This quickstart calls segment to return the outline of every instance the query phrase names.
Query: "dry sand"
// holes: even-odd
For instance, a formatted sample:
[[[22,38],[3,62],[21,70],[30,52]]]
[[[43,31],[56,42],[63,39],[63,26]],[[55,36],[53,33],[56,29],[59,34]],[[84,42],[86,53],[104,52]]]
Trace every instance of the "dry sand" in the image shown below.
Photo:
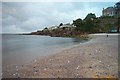
[[[34,60],[30,63],[19,66],[15,66],[14,69],[10,69],[6,71],[4,71],[3,76],[4,77],[10,77],[31,78],[98,78],[96,77],[105,78],[109,77],[112,78],[117,78],[118,76],[118,37],[115,35],[109,35],[107,38],[106,35],[99,36],[95,35],[89,35],[95,38],[89,41],[72,47],[64,50],[54,55],[49,56],[42,59],[36,59]]]

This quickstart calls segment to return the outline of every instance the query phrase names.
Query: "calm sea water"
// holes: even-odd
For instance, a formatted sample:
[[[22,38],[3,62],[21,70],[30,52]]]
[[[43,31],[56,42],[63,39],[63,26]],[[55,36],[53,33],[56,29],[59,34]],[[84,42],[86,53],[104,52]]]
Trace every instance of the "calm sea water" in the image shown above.
[[[42,58],[42,57],[50,55],[60,51],[63,49],[73,45],[75,45],[85,41],[81,39],[71,38],[54,37],[45,36],[33,35],[2,35],[2,53],[3,67],[11,65],[17,65],[21,64],[26,63],[36,58]]]

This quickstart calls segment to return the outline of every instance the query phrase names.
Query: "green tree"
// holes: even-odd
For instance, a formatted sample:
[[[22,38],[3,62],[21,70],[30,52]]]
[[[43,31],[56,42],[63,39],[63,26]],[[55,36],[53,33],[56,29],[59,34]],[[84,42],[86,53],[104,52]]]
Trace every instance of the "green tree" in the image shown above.
[[[59,26],[63,26],[63,23],[60,23]]]
[[[94,32],[99,32],[100,30],[100,20],[101,19],[97,18],[95,19],[94,20]]]
[[[85,18],[84,20],[88,20],[91,19],[91,20],[96,19],[96,15],[92,13],[89,13]]]
[[[109,32],[112,28],[113,25],[109,23],[107,24],[103,27],[103,32]]]
[[[120,17],[118,17],[117,23],[120,28]]]
[[[49,28],[45,27],[44,30],[47,30]]]
[[[84,22],[83,31],[90,33],[92,33],[97,32],[97,28],[99,21],[96,17],[96,15],[92,13],[90,13],[85,17]]]
[[[120,28],[120,17],[117,17],[117,20],[113,25],[117,27],[117,32],[120,32],[119,30]]]
[[[83,26],[83,22],[82,19],[78,18],[79,19],[73,20],[73,25],[77,26],[76,27],[75,30],[80,31],[82,26]]]
[[[47,31],[48,31],[48,28],[46,27],[42,30]]]
[[[94,20],[88,19],[86,21],[85,19],[84,26],[84,31],[90,33],[96,32],[95,31],[95,25]]]

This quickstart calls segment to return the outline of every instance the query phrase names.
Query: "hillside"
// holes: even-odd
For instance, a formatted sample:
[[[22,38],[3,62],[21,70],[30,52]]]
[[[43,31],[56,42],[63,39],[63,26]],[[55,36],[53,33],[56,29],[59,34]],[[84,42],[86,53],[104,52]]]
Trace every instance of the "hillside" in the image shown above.
[[[119,31],[119,27],[118,26],[120,22],[119,18],[115,17],[108,17],[110,16],[102,17],[98,17],[98,18],[95,16],[96,15],[91,13],[87,15],[85,19],[83,19],[83,20],[79,18],[75,20],[74,19],[72,24],[66,24],[60,23],[60,25],[58,26],[47,28],[47,27],[40,31],[30,33],[30,35],[46,35],[50,36],[63,37],[79,37],[79,36],[91,33],[105,33],[112,32],[112,30],[116,31],[117,32]]]

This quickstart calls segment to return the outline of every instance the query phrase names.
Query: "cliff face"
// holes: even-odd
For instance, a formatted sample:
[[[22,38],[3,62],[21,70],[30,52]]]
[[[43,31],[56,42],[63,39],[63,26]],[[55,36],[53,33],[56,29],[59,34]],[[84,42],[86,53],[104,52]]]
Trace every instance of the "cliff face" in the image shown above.
[[[102,18],[104,19],[100,19],[99,26],[100,32],[108,32],[113,29],[117,29],[119,27],[118,23],[118,19],[116,18]]]
[[[72,25],[69,25],[61,27],[59,25],[58,27],[51,29],[45,28],[44,30],[30,33],[30,35],[45,35],[49,36],[64,37],[69,37],[83,35],[88,33],[86,32],[84,32],[80,30],[75,30],[78,29],[74,26]],[[98,18],[99,22],[96,24],[98,24],[97,29],[95,32],[99,33],[100,32],[108,32],[112,29],[114,28],[117,29],[118,25],[117,24],[117,20],[118,22],[117,18]]]
[[[106,24],[110,24],[113,25],[114,28],[114,25],[117,21],[117,19],[100,19],[100,24],[99,22],[100,27],[105,27]]]
[[[63,27],[65,28],[58,28],[51,30],[44,30],[31,33],[31,34],[36,35],[43,35],[56,36],[68,36],[74,34],[74,28],[68,27],[70,28],[66,27]]]

